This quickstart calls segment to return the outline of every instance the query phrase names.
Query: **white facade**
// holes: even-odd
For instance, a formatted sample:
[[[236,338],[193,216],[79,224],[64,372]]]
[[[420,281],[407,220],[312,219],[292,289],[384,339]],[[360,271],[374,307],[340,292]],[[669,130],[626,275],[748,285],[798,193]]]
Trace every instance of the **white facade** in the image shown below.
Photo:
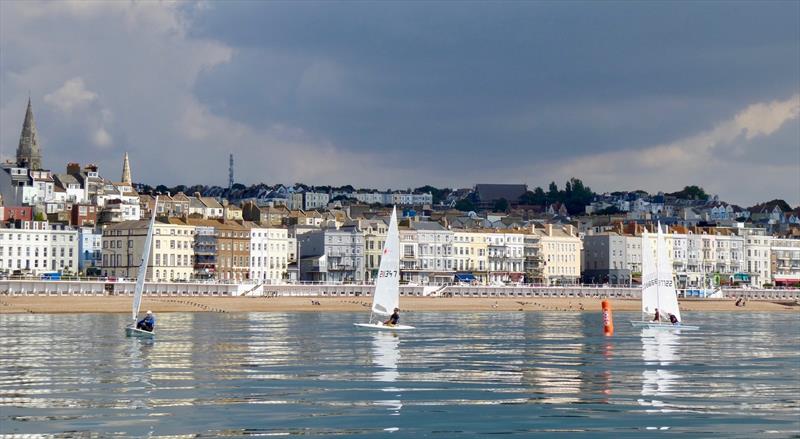
[[[521,281],[524,271],[524,260],[525,256],[524,251],[525,238],[524,234],[518,233],[490,232],[492,233],[484,233],[488,244],[488,277],[489,283],[496,283],[517,282]]]
[[[281,228],[252,228],[250,232],[250,279],[263,282],[276,283],[283,281],[287,276],[288,269],[289,249],[289,242],[287,229]]]
[[[25,221],[20,229],[0,228],[0,269],[12,274],[14,270],[27,270],[34,274],[57,271],[64,272],[78,272],[78,258],[79,250],[78,231],[66,228],[52,228],[47,222]]]
[[[772,242],[774,238],[766,233],[765,229],[755,228],[746,228],[742,227],[737,230],[739,235],[745,239],[744,248],[745,270],[750,276],[752,286],[761,287],[772,280],[771,271],[771,250]]]
[[[774,239],[772,242],[771,251],[772,267],[771,272],[773,285],[784,284],[794,285],[800,283],[800,239]]]

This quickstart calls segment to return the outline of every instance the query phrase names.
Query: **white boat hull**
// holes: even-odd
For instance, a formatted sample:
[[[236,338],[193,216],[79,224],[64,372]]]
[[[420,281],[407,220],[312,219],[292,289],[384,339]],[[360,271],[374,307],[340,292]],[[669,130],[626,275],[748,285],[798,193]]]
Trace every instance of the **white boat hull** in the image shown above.
[[[143,330],[132,327],[126,327],[126,336],[131,337],[142,337],[151,338],[155,336],[155,332],[147,331]]]
[[[381,323],[354,323],[355,326],[368,329],[396,331],[401,330],[408,330],[415,329],[415,327],[406,325],[385,325]]]
[[[630,321],[631,325],[634,327],[638,327],[652,329],[675,330],[699,330],[699,326],[686,325],[682,324],[675,325],[667,323],[652,322],[642,321]]]

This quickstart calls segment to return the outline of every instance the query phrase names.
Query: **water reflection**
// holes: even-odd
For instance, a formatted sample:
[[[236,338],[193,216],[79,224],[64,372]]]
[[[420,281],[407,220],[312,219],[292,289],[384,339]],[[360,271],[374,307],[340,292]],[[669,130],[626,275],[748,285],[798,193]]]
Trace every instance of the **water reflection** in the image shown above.
[[[675,387],[680,385],[681,376],[670,367],[678,362],[680,358],[677,351],[680,341],[679,331],[645,328],[641,330],[642,353],[645,369],[642,374],[642,387],[641,396],[651,398],[655,398],[675,393]],[[656,399],[648,400],[640,400],[641,403],[656,406],[662,406],[663,402]]]
[[[392,383],[396,382],[399,376],[398,367],[398,362],[400,359],[400,339],[396,334],[388,332],[377,332],[373,334],[372,345],[373,363],[378,369],[374,374],[375,381],[387,383]],[[400,399],[384,399],[375,401],[376,405],[387,407],[387,410],[391,410],[393,415],[398,415],[402,407],[402,403]],[[382,387],[380,391],[392,393],[399,398],[401,396],[399,388],[387,385],[387,387]]]
[[[584,432],[593,437],[640,437],[648,429],[668,428],[694,437],[762,437],[766,431],[778,431],[775,437],[796,436],[800,365],[800,321],[795,314],[746,315],[710,314],[697,317],[704,322],[703,332],[678,333],[620,327],[615,337],[604,337],[599,313],[418,313],[413,318],[420,330],[408,333],[368,332],[352,329],[352,323],[364,319],[362,314],[320,313],[165,314],[159,320],[159,333],[155,340],[125,338],[122,328],[128,319],[122,315],[0,315],[0,432],[15,435],[207,437],[292,434],[375,437],[386,431],[397,431],[396,437],[511,435],[516,437],[547,436],[556,431]]]

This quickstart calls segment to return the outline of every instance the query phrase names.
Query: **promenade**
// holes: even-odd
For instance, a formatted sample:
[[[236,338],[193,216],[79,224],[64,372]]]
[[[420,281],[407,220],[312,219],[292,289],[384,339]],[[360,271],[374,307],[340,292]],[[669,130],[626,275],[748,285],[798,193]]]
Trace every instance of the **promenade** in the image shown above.
[[[274,285],[195,283],[146,283],[142,308],[159,312],[276,312],[307,311],[311,312],[368,311],[371,301],[372,285]],[[615,311],[636,311],[640,309],[640,288],[559,287],[547,286],[447,286],[401,286],[401,306],[404,311],[539,311],[599,312],[602,299],[611,299]],[[128,282],[13,280],[2,280],[0,284],[0,313],[129,312],[134,284]],[[725,297],[721,299],[681,299],[681,310],[688,311],[800,311],[800,290],[751,290],[731,289],[723,291]],[[735,307],[735,300],[741,297],[748,299],[745,307]]]

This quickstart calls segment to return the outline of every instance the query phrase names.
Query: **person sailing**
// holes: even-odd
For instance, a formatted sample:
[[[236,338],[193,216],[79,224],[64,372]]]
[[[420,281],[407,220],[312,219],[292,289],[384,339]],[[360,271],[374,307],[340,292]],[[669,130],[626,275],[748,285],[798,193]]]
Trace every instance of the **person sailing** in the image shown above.
[[[655,322],[659,322],[660,320],[660,314],[658,308],[656,308],[654,317],[652,321]]]
[[[384,325],[389,326],[396,326],[399,322],[399,308],[394,308],[394,312],[393,313],[389,318],[389,319],[384,322]]]
[[[678,325],[679,323],[679,321],[675,315],[670,313],[669,316],[670,323],[674,325]]]
[[[155,318],[152,311],[148,310],[145,317],[137,323],[137,329],[139,329],[150,332],[153,332],[155,324]]]

